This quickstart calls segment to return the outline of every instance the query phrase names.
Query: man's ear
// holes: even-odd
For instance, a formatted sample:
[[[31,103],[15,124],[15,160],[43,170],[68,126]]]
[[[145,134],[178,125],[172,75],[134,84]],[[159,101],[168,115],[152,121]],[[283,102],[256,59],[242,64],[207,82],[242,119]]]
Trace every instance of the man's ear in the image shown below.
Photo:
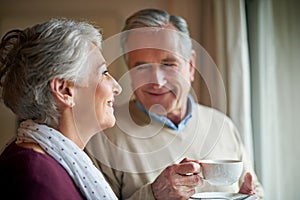
[[[75,105],[74,102],[74,84],[69,81],[57,78],[53,78],[50,83],[50,86],[53,93],[55,97],[59,104],[62,104],[69,107],[73,107]]]
[[[193,49],[191,52],[190,62],[189,60],[190,70],[189,68],[190,72],[190,81],[193,82],[195,77],[196,59],[196,53]]]

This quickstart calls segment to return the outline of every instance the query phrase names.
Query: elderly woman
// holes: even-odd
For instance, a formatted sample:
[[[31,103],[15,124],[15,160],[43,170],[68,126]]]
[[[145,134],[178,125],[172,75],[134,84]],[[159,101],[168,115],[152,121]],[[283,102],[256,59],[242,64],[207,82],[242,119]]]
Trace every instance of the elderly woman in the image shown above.
[[[2,39],[0,46],[0,76],[3,101],[21,120],[16,139],[7,146],[0,157],[0,185],[1,195],[6,196],[10,199],[105,199],[116,199],[115,195],[103,177],[83,150],[91,137],[103,129],[114,126],[115,120],[113,109],[114,96],[120,94],[121,88],[112,76],[108,73],[106,63],[101,53],[100,48],[102,37],[98,30],[88,23],[64,19],[54,19],[23,30],[11,30]]]

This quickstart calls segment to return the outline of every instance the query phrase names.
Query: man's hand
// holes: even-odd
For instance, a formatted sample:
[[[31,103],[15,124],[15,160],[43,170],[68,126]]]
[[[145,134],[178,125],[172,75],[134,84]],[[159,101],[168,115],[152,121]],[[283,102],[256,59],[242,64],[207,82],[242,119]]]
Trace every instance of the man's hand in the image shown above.
[[[199,164],[195,161],[185,158],[178,164],[174,164],[166,168],[157,178],[151,185],[152,189],[154,195],[157,200],[164,199],[189,199],[195,192],[195,187],[204,183],[197,174],[201,172],[201,168]]]
[[[249,172],[245,175],[244,180],[244,182],[242,184],[240,188],[239,193],[251,195],[255,195],[255,187],[252,180],[252,176]]]

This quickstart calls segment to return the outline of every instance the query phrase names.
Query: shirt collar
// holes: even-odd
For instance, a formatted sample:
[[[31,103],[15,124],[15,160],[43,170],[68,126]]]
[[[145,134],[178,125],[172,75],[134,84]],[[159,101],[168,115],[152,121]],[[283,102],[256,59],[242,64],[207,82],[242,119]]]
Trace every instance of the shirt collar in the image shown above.
[[[165,125],[173,130],[177,131],[181,131],[182,130],[186,127],[189,120],[192,116],[192,111],[195,103],[193,98],[190,94],[188,97],[187,106],[187,110],[186,115],[182,121],[176,126],[173,122],[166,117],[149,112],[141,105],[137,99],[134,100],[134,101],[139,109],[148,115],[155,120]]]

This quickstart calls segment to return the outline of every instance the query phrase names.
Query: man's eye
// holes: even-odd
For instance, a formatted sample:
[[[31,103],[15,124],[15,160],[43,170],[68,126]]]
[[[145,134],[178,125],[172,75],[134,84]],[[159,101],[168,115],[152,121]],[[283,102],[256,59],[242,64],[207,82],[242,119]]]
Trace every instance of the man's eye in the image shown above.
[[[136,66],[136,69],[139,70],[143,70],[147,69],[151,67],[151,65],[146,64],[142,65]]]
[[[167,67],[177,66],[173,63],[163,63],[162,66]]]

